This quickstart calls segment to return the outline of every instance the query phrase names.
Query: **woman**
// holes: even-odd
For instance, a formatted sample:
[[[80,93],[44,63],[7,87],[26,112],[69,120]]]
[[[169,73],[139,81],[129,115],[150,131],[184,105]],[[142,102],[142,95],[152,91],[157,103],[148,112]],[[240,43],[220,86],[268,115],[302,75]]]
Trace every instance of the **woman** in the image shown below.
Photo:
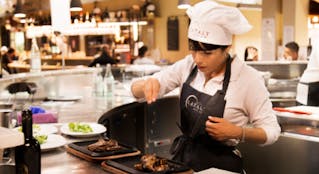
[[[137,60],[136,58],[133,62],[133,64],[145,65],[146,64],[155,64],[154,60],[151,59],[146,56],[149,56],[148,47],[146,46],[141,46],[143,47],[139,48],[138,53],[138,55]]]
[[[252,46],[247,46],[249,47],[246,47],[244,55],[244,60],[247,61],[258,61],[258,50],[257,48]]]
[[[131,88],[133,95],[138,98],[145,98],[148,103],[155,102],[156,98],[161,96],[177,87],[181,87],[180,105],[181,107],[181,123],[180,128],[183,134],[175,139],[171,149],[174,159],[184,163],[196,171],[202,171],[211,168],[217,168],[235,172],[242,172],[242,161],[238,152],[234,147],[240,142],[251,142],[263,145],[273,144],[277,139],[280,133],[280,129],[269,98],[269,94],[264,84],[262,77],[252,68],[248,66],[242,61],[236,58],[231,58],[228,52],[231,47],[233,34],[241,34],[248,31],[252,28],[238,9],[221,5],[213,1],[206,1],[200,2],[186,11],[191,20],[188,33],[191,54],[164,70],[156,74],[149,78],[133,82]],[[245,126],[251,124],[248,128]]]

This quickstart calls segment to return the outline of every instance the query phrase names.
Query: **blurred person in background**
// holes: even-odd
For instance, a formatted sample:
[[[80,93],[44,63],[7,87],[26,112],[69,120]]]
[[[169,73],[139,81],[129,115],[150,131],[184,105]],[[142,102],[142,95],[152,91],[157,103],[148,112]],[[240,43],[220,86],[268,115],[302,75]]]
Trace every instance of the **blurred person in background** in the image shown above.
[[[90,67],[94,67],[98,64],[100,64],[102,66],[109,64],[116,64],[117,62],[116,60],[111,57],[111,52],[110,47],[109,45],[105,45],[102,47],[102,51],[101,55],[94,59],[88,66]]]
[[[246,47],[244,55],[245,59],[245,61],[257,61],[258,59],[258,50],[257,48],[252,46],[247,46],[249,47]]]
[[[17,73],[17,70],[14,68],[10,68],[8,65],[8,64],[13,62],[14,60],[18,60],[18,56],[16,56],[15,49],[13,48],[9,48],[7,52],[7,53],[2,56],[2,68],[6,71],[11,74],[16,73]]]
[[[134,60],[133,64],[145,65],[146,64],[155,64],[155,61],[149,58],[149,54],[150,56],[148,49],[148,47],[146,46],[141,46],[143,47],[139,48],[138,53],[138,57]]]
[[[298,56],[299,49],[299,45],[295,42],[290,42],[286,44],[284,49],[284,53],[283,55],[286,60],[298,60],[299,54]]]

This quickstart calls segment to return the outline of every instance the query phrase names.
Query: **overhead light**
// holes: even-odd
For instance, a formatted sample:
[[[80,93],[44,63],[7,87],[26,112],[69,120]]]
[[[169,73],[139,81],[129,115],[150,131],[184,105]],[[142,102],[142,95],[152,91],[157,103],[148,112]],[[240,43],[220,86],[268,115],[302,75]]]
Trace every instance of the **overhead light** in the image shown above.
[[[262,6],[258,4],[248,4],[238,3],[237,6],[237,8],[245,10],[260,10],[258,11],[262,10]]]
[[[191,6],[189,0],[178,0],[178,9],[187,9]]]
[[[82,11],[82,5],[81,0],[71,0],[70,5],[70,11]]]
[[[319,17],[317,16],[313,16],[311,19],[311,23],[314,24],[315,24],[319,23]]]
[[[14,17],[18,18],[22,18],[26,17],[26,15],[23,11],[22,9],[22,5],[21,0],[17,0],[17,2],[15,6],[14,13]]]

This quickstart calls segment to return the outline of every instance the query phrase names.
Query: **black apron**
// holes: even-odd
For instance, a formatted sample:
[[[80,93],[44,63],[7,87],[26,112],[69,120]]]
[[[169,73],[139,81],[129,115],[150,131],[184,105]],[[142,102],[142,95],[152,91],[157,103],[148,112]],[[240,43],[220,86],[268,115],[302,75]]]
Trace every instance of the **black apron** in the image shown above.
[[[223,117],[226,102],[224,98],[228,87],[231,71],[231,63],[232,59],[229,57],[226,63],[226,69],[224,77],[223,86],[222,90],[218,90],[215,95],[212,96],[198,91],[190,86],[190,82],[195,78],[198,71],[196,66],[192,71],[186,81],[183,85],[180,99],[181,109],[181,126],[179,126],[183,134],[175,139],[171,148],[171,153],[174,155],[172,159],[183,163],[196,171],[204,170],[213,167],[234,172],[242,172],[242,160],[239,156],[235,155],[233,151],[235,148],[231,146],[227,146],[209,136],[205,129],[205,123],[209,116]]]

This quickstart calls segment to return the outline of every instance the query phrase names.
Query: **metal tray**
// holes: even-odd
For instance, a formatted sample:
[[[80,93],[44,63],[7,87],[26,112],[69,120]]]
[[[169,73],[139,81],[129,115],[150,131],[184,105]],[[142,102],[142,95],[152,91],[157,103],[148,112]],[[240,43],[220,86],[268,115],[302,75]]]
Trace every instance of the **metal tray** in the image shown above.
[[[98,141],[99,140],[93,140],[89,141],[79,142],[72,143],[68,145],[69,147],[84,154],[88,155],[92,157],[102,157],[118,155],[122,154],[126,154],[131,153],[138,152],[138,148],[137,150],[135,147],[133,147],[119,143],[119,145],[123,148],[116,150],[107,151],[101,152],[94,152],[87,149],[88,145],[92,144]]]
[[[141,159],[142,155],[136,155],[138,156],[134,156],[122,158],[107,160],[102,163],[102,167],[103,165],[107,165],[121,170],[126,172],[130,174],[159,174],[176,173],[188,171],[190,170],[190,168],[178,162],[170,160],[167,160],[169,167],[169,169],[164,171],[156,172],[148,172],[140,171],[134,168],[134,165],[140,162],[140,157]]]

